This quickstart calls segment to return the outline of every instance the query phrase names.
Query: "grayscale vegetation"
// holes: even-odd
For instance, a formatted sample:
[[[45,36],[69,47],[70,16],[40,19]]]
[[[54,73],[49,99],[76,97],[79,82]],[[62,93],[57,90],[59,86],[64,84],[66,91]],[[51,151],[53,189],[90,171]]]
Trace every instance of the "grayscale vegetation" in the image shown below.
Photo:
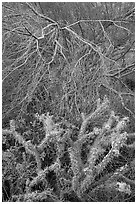
[[[2,2],[2,114],[2,194],[4,202],[131,202],[135,201],[135,112],[134,108],[135,98],[135,2],[129,2],[15,2]]]

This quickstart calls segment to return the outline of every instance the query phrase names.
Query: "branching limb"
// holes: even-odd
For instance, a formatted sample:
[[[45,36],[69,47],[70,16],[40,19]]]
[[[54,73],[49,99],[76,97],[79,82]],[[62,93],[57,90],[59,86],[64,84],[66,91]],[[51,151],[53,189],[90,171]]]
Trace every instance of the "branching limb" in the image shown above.
[[[27,153],[33,155],[35,158],[37,165],[37,170],[38,172],[41,171],[41,163],[40,156],[35,145],[32,144],[30,140],[29,141],[25,141],[25,140],[22,136],[21,134],[17,133],[17,131],[15,129],[15,121],[13,120],[11,120],[10,125],[10,130],[3,130],[3,134],[10,134],[8,133],[12,134],[15,139],[16,140],[20,143],[18,144],[22,144],[24,147]]]
[[[109,102],[107,98],[106,99],[105,97],[103,102],[95,111],[85,118],[85,120],[83,121],[80,129],[78,138],[81,139],[79,138],[83,137],[85,131],[87,126],[88,122],[99,117],[101,117],[101,115],[103,115],[109,107]]]

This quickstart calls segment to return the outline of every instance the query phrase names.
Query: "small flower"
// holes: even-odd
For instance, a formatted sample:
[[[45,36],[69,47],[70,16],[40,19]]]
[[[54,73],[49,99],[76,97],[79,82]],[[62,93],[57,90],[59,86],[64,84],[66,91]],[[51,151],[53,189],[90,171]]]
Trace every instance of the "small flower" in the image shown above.
[[[117,184],[117,190],[121,192],[123,192],[130,195],[131,194],[131,190],[130,185],[127,184],[123,182],[117,182],[116,186]]]
[[[101,129],[96,127],[94,127],[93,131],[95,135],[99,135],[101,131]]]

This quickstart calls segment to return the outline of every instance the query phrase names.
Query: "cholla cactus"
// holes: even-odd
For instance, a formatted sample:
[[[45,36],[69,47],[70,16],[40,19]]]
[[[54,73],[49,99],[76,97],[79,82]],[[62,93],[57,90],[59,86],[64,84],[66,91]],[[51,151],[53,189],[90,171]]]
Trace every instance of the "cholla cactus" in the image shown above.
[[[54,123],[53,116],[49,116],[49,114],[36,115],[36,118],[43,123],[43,127],[45,134],[42,140],[36,145],[30,140],[26,141],[24,137],[15,130],[16,122],[12,120],[10,124],[10,130],[3,130],[3,134],[8,134],[13,135],[14,139],[25,148],[26,153],[30,155],[35,159],[37,166],[35,174],[37,174],[31,179],[27,177],[25,194],[18,200],[27,201],[41,201],[47,199],[47,194],[50,183],[48,176],[52,171],[56,177],[54,185],[56,188],[56,201],[58,197],[63,201],[65,194],[73,192],[81,201],[89,188],[92,193],[96,189],[102,188],[111,184],[111,189],[130,195],[132,192],[130,186],[135,184],[131,179],[125,177],[124,174],[129,171],[129,164],[124,163],[124,165],[107,173],[105,171],[112,162],[121,155],[121,148],[126,147],[132,149],[133,145],[127,143],[128,137],[134,137],[134,134],[129,134],[125,131],[124,131],[129,120],[127,117],[121,118],[115,114],[115,112],[111,110],[109,101],[105,96],[104,101],[98,100],[96,110],[87,116],[83,113],[81,114],[82,120],[81,126],[77,135],[77,139],[73,140],[73,132],[70,128],[64,129],[60,128],[59,124]],[[42,167],[42,163],[46,158],[45,149],[51,145],[51,142],[56,147],[56,151],[54,153],[54,160],[46,166]],[[96,120],[98,120],[99,124],[98,126],[93,127],[92,131],[87,133],[87,126]],[[44,184],[44,192],[37,192],[32,189],[41,184]],[[84,154],[86,159],[84,161],[82,155],[84,150],[83,145],[85,145],[86,150]],[[100,120],[103,116],[107,118],[101,124]],[[124,181],[120,181],[116,179],[124,179]],[[64,165],[65,161],[68,165]],[[25,161],[27,162],[26,156]]]
[[[110,111],[110,115],[107,121],[103,124],[101,129],[95,127],[92,133],[86,135],[88,136],[86,137],[91,136],[93,140],[92,144],[91,144],[89,152],[87,156],[87,163],[82,165],[82,161],[78,163],[79,159],[81,150],[81,143],[79,142],[83,142],[82,138],[86,139],[85,138],[85,133],[86,125],[93,120],[100,114],[100,116],[105,113],[108,109],[108,103],[109,105],[107,98],[105,98],[102,104],[97,103],[97,108],[94,113],[93,113],[87,117],[86,116],[82,116],[83,120],[83,123],[81,127],[79,135],[79,139],[74,143],[79,144],[76,148],[79,153],[80,154],[76,156],[75,151],[71,152],[71,155],[70,155],[72,163],[72,168],[75,176],[73,182],[76,181],[75,187],[77,184],[77,192],[78,196],[82,195],[95,181],[95,179],[107,166],[110,163],[114,160],[114,158],[119,156],[121,147],[123,147],[126,142],[128,135],[126,132],[122,132],[126,126],[126,123],[130,120],[126,117],[122,119],[120,119],[117,115],[116,117],[114,111]],[[77,175],[83,175],[81,176],[85,178],[84,179],[79,177],[79,181],[78,183],[78,176],[76,178],[76,173]],[[101,155],[102,159],[98,164],[97,161]],[[109,146],[110,149],[106,155],[105,153],[106,151]],[[84,172],[84,174],[81,173]]]

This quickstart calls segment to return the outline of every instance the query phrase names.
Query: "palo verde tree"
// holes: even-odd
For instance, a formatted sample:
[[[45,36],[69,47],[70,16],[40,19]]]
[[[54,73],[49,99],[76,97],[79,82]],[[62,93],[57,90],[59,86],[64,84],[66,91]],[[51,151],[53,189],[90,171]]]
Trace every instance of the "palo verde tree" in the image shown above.
[[[3,97],[3,118],[10,116],[14,113],[16,117],[28,110],[41,113],[46,110],[58,115],[70,117],[79,119],[81,112],[88,113],[92,108],[95,101],[102,95],[107,94],[111,100],[113,105],[127,114],[133,117],[134,113],[134,23],[134,3],[3,3]]]

